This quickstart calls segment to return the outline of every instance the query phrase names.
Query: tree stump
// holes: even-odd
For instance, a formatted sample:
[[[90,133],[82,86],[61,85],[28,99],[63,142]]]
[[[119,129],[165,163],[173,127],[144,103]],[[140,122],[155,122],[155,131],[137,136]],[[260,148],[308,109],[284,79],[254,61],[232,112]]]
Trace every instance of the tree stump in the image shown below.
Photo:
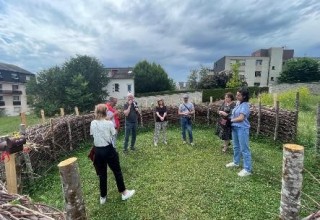
[[[62,186],[65,200],[66,220],[86,220],[87,218],[86,214],[84,201],[81,187],[79,171],[78,167],[77,158],[73,157],[59,163],[58,165],[61,178]]]
[[[300,206],[300,197],[303,177],[302,174],[303,169],[304,149],[302,146],[294,144],[284,144],[283,151],[282,186],[281,192],[280,213],[280,219],[285,220],[299,220],[299,215],[298,217]]]

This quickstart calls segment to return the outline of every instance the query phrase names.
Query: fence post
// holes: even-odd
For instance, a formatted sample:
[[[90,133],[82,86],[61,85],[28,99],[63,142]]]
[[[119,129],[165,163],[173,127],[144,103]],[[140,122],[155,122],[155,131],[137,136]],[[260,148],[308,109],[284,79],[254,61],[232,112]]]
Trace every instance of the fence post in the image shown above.
[[[66,115],[64,113],[64,108],[60,108],[60,116],[64,117],[62,116]]]
[[[74,150],[73,149],[72,138],[72,132],[70,122],[71,121],[67,120],[68,133],[69,137],[69,141],[70,151]]]
[[[75,112],[76,116],[79,116],[79,112],[78,107],[75,107]]]
[[[261,98],[259,95],[258,100],[258,119],[257,130],[256,135],[258,136],[260,132],[261,122],[261,105],[262,107],[261,102]]]
[[[278,100],[278,94],[277,93],[273,93],[273,106],[276,107],[276,103]]]
[[[5,169],[6,179],[7,189],[9,193],[16,194],[18,193],[18,182],[17,178],[16,161],[16,153],[12,154],[10,154],[10,155],[5,161]]]
[[[274,135],[274,141],[276,141],[278,137],[279,123],[279,101],[276,101],[275,108],[275,117],[276,121]]]
[[[280,216],[279,216],[281,220],[299,220],[300,198],[302,185],[303,175],[302,177],[304,154],[304,147],[294,144],[284,144],[283,149],[283,157],[282,180],[281,198],[280,207]]]
[[[317,114],[317,134],[316,138],[317,137],[315,145],[316,157],[320,158],[320,103],[318,103]]]
[[[59,163],[58,166],[61,179],[65,203],[66,219],[69,220],[75,219],[80,220],[85,220],[87,219],[85,207],[82,190],[81,188],[81,184],[78,165],[77,158],[73,157]]]
[[[27,125],[26,115],[23,111],[20,115],[21,120],[21,124],[24,124],[26,127]]]
[[[211,105],[213,101],[213,97],[211,96],[210,96],[210,103]]]
[[[43,109],[41,109],[40,113],[41,111],[42,124],[45,124],[45,114]]]
[[[210,108],[208,104],[207,109],[207,117],[208,125],[210,125]]]
[[[299,108],[300,104],[299,97],[299,92],[296,93],[295,108],[295,135],[294,140],[298,139],[297,138],[298,124]]]

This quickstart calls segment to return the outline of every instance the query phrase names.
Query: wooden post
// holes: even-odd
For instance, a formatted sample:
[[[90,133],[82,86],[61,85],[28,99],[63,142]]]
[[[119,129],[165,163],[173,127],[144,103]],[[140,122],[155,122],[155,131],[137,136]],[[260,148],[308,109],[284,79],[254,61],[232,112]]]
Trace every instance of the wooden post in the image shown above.
[[[295,109],[295,134],[294,139],[295,141],[297,137],[298,125],[299,109],[300,104],[299,97],[299,92],[296,93]]]
[[[73,157],[63,161],[58,164],[59,170],[65,202],[66,220],[72,220],[76,219],[79,220],[85,220],[87,219],[85,207],[82,190],[81,188],[81,184],[78,165],[77,158]]]
[[[54,127],[53,119],[54,118],[50,118],[50,127],[52,135],[52,143],[54,146],[55,142]]]
[[[273,93],[273,106],[276,107],[276,103],[278,100],[278,94],[277,93]]]
[[[261,111],[261,106],[262,108],[261,102],[261,98],[259,95],[258,100],[258,117],[257,130],[256,135],[258,136],[260,132],[261,122],[261,114],[262,116]]]
[[[41,110],[41,111],[42,124],[45,124],[45,115],[44,110]]]
[[[62,116],[66,115],[64,113],[64,108],[60,108],[60,116],[64,117]]]
[[[316,157],[320,158],[320,103],[318,103],[317,114],[317,133],[316,137],[317,139],[316,138],[315,149]]]
[[[83,131],[85,139],[86,140],[87,140],[87,136],[86,125],[86,121],[84,117],[82,121],[83,125]]]
[[[15,155],[17,154],[10,154],[10,158],[6,158],[5,163],[5,169],[6,177],[7,189],[9,193],[13,194],[17,194],[18,192],[17,178],[16,165],[16,159]]]
[[[304,154],[304,147],[299,145],[293,144],[284,144],[283,149],[283,156],[282,179],[281,199],[280,206],[280,216],[279,216],[281,220],[298,220],[300,216],[298,216],[300,208],[300,198],[302,185],[303,175],[302,177]]]
[[[79,116],[79,112],[78,107],[75,107],[75,112],[76,116]]]
[[[170,102],[171,106],[173,106],[174,105],[172,96],[171,95]]]
[[[145,108],[149,107],[148,106],[148,101],[149,100],[145,99]]]
[[[213,98],[214,97],[210,96],[210,105],[213,101]]]
[[[23,112],[20,114],[21,124],[25,124],[23,125],[27,126],[26,114]]]
[[[20,136],[21,135],[25,135],[26,133],[26,125],[24,124],[20,124],[19,129]]]
[[[207,106],[207,119],[208,123],[206,124],[210,125],[210,108],[211,107]]]
[[[276,141],[278,137],[279,123],[279,101],[276,101],[275,110],[275,115],[276,113],[275,117],[276,121],[274,135],[274,141]]]
[[[67,120],[68,133],[69,137],[69,141],[70,151],[74,150],[73,149],[72,139],[72,135],[71,126],[69,120]]]

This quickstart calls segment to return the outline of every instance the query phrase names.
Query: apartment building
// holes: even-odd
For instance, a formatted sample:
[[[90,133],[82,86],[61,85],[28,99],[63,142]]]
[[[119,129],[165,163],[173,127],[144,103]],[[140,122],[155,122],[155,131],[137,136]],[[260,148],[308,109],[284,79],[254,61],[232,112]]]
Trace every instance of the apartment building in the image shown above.
[[[13,116],[18,115],[22,112],[26,112],[30,110],[29,109],[27,104],[26,87],[26,83],[30,78],[35,76],[34,74],[17,66],[9,64],[4,63],[0,63],[0,111],[6,115]]]
[[[261,49],[254,52],[249,56],[225,56],[220,59],[214,63],[214,72],[218,73],[222,71],[231,71],[231,65],[236,63],[240,63],[239,73],[240,77],[244,78],[248,85],[249,86],[269,86],[277,83],[277,79],[279,76],[283,66],[287,60],[293,58],[294,50],[289,49],[285,49],[281,47],[274,47],[267,49]]]

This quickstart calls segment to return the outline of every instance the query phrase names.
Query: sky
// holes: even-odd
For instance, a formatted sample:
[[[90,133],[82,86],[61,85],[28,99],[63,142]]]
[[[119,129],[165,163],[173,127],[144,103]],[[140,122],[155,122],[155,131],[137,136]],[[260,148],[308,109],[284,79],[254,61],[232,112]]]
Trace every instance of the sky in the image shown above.
[[[249,55],[254,51],[262,48],[279,47],[284,47],[295,50],[295,56],[315,56],[320,57],[320,0],[314,0],[182,0],[70,0],[0,0],[0,62],[13,64],[35,73],[53,66],[60,65],[77,54],[93,56],[100,60],[105,67],[132,67],[141,60],[145,60],[159,64],[163,67],[170,77],[177,81],[186,81],[191,70],[197,69],[201,66],[213,67],[214,62],[224,56]]]

